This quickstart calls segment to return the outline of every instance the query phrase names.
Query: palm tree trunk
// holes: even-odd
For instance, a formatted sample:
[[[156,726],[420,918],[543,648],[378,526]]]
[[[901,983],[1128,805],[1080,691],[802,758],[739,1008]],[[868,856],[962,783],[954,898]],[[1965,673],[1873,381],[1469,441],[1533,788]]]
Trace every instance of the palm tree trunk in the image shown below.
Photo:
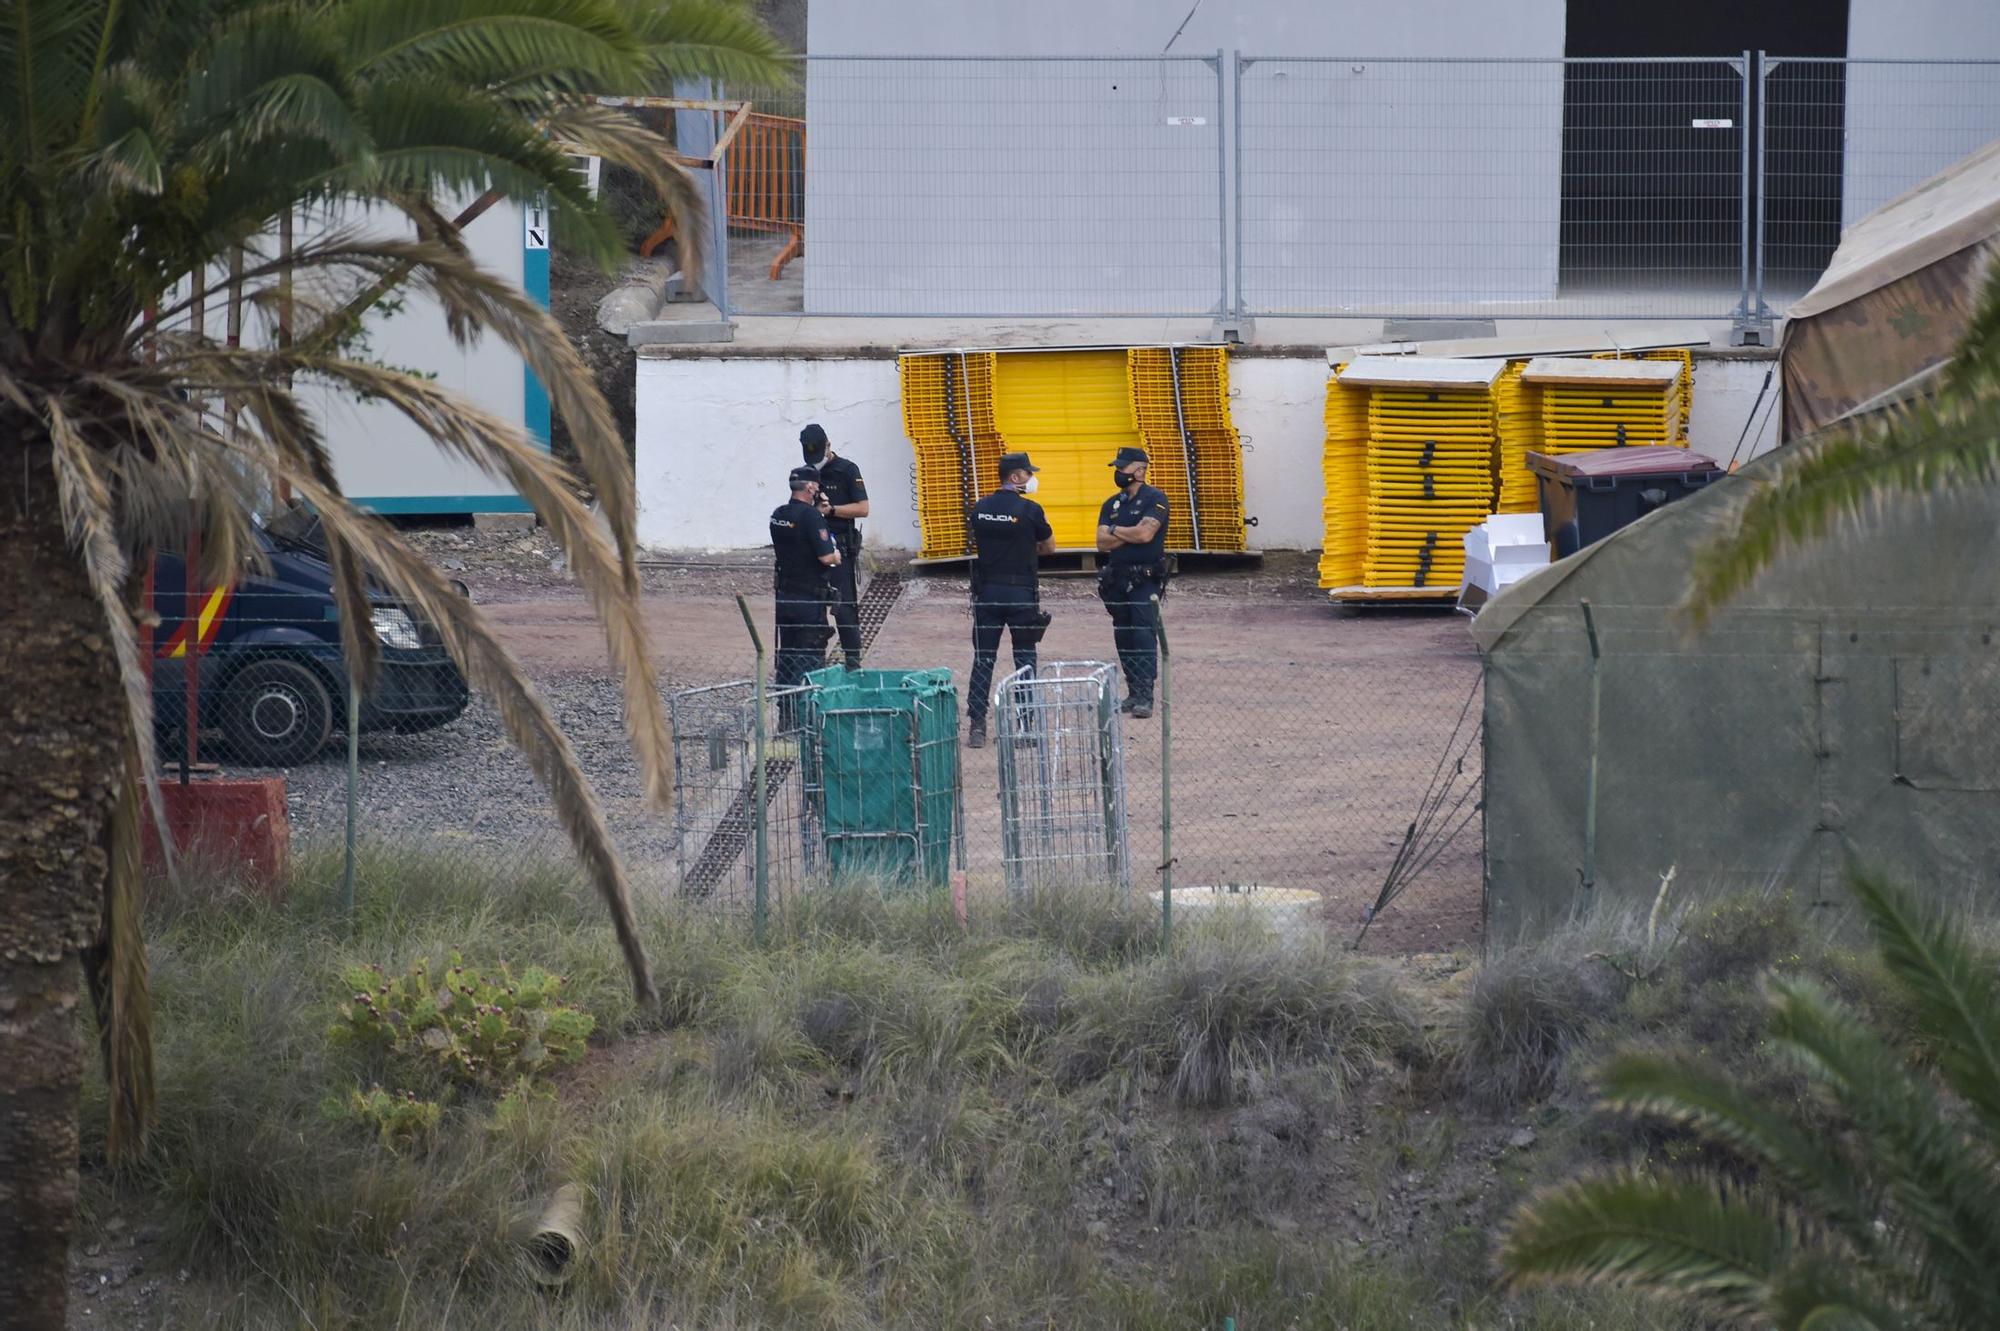
[[[98,935],[108,868],[107,841],[119,770],[122,703],[112,651],[80,560],[66,542],[47,441],[31,431],[0,433],[0,1311],[8,1327],[60,1331],[65,1321],[68,1246],[78,1186],[78,1103],[83,1059],[81,953]]]

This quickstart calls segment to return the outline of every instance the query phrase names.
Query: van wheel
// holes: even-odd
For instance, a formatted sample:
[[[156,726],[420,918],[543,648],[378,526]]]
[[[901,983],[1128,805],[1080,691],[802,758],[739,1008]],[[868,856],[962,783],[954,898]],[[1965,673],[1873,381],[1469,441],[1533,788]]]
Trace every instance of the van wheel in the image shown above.
[[[324,749],[331,737],[333,709],[328,687],[313,670],[297,661],[272,657],[246,666],[231,679],[222,696],[220,721],[230,748],[229,756],[243,763],[285,767],[312,759]]]

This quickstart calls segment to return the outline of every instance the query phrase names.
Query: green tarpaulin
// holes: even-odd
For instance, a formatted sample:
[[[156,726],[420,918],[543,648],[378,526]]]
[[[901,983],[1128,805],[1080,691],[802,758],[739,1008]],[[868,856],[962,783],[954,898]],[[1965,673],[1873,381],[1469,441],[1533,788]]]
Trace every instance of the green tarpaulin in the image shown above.
[[[812,687],[812,775],[819,783],[829,864],[835,876],[938,887],[947,883],[957,815],[958,785],[958,705],[949,670],[852,671],[834,665],[806,676]]]

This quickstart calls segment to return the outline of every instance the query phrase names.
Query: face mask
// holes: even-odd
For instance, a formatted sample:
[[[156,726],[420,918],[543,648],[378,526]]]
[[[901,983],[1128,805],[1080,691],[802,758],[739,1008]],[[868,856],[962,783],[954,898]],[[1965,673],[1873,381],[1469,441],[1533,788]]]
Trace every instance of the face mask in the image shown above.
[[[1121,473],[1120,478],[1121,488],[1131,489],[1141,483],[1141,475],[1137,473]]]
[[[827,453],[827,446],[821,445],[816,447],[808,446],[802,446],[803,457],[806,464],[817,467],[822,465]]]
[[[1038,488],[1038,477],[1031,475],[1022,487],[1022,492],[1030,494],[1035,493]]]

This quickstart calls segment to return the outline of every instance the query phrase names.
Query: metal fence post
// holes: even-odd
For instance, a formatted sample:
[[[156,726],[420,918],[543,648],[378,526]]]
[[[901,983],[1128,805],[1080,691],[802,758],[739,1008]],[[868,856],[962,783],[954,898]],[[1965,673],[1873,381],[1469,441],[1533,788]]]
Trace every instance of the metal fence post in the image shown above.
[[[1172,944],[1172,871],[1173,867],[1172,830],[1171,654],[1159,598],[1156,594],[1151,598],[1159,652],[1158,687],[1161,722],[1161,924],[1163,949],[1170,949]]]
[[[765,939],[768,908],[768,838],[766,732],[767,673],[765,647],[743,594],[738,593],[736,602],[752,641],[755,654],[755,700],[753,708],[753,767],[752,797],[754,809],[753,860],[754,887],[753,906],[753,931],[756,942],[761,946]]]
[[[358,746],[360,691],[359,683],[350,674],[347,692],[347,722],[346,821],[342,895],[344,915],[351,928],[355,911],[355,897],[358,782]]]
[[[1228,153],[1225,137],[1226,84],[1231,74],[1225,67],[1226,52],[1218,47],[1214,61],[1216,88],[1215,108],[1216,112],[1215,137],[1217,192],[1218,286],[1217,312],[1219,317],[1226,317],[1233,307],[1230,285],[1230,242]]]
[[[1601,726],[1601,652],[1591,604],[1586,598],[1581,604],[1591,658],[1591,696],[1589,718],[1589,754],[1584,825],[1583,865],[1581,872],[1582,887],[1587,890],[1594,889],[1598,782]]]
[[[1753,53],[1745,50],[1741,70],[1741,89],[1739,130],[1740,150],[1739,220],[1740,232],[1739,260],[1740,270],[1740,291],[1736,317],[1739,322],[1752,318],[1751,293],[1752,233],[1751,229],[1752,189],[1752,148],[1750,131],[1752,112],[1751,82],[1754,74]],[[1761,244],[1761,235],[1756,242]]]
[[[1764,299],[1764,280],[1766,232],[1766,203],[1769,187],[1769,176],[1767,150],[1767,126],[1769,115],[1769,73],[1778,63],[1769,59],[1763,51],[1757,51],[1756,56],[1757,101],[1756,106],[1757,133],[1756,141],[1757,175],[1755,222],[1755,301],[1751,311],[1753,319],[1768,319],[1769,311]]]
[[[1234,286],[1234,311],[1239,322],[1245,317],[1247,308],[1244,292],[1244,268],[1243,203],[1244,181],[1242,111],[1242,74],[1248,63],[1233,49],[1230,53],[1230,72],[1234,147],[1233,162],[1233,182],[1234,218],[1233,233],[1235,281]]]

